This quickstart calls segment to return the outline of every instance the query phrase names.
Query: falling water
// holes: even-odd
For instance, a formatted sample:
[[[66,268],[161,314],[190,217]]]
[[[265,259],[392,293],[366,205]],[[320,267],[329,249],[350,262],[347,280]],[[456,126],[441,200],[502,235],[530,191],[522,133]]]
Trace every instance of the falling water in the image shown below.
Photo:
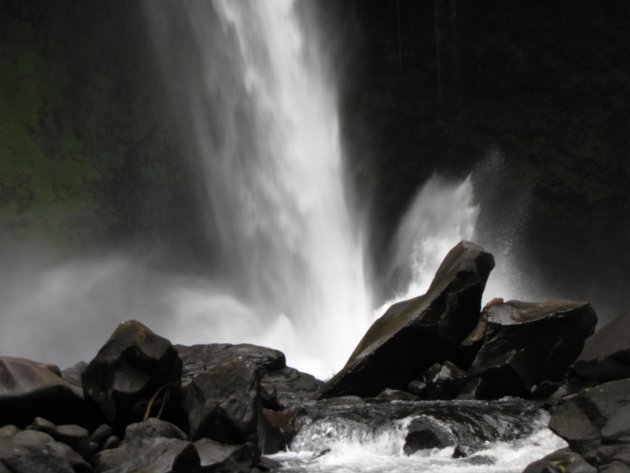
[[[325,62],[319,56],[316,38],[308,37],[295,0],[215,0],[213,12],[207,1],[178,3],[178,8],[184,9],[198,46],[198,73],[202,74],[202,92],[191,87],[188,102],[195,121],[197,146],[205,174],[206,199],[213,233],[218,236],[219,253],[226,259],[227,272],[218,275],[232,297],[248,307],[271,326],[285,327],[272,342],[286,350],[290,362],[316,360],[309,368],[321,375],[330,375],[347,356],[369,323],[371,303],[366,281],[361,229],[353,219],[346,200],[335,91],[326,74]],[[221,34],[209,37],[208,29],[214,14],[218,14]],[[299,339],[299,354],[287,342],[287,338]]]

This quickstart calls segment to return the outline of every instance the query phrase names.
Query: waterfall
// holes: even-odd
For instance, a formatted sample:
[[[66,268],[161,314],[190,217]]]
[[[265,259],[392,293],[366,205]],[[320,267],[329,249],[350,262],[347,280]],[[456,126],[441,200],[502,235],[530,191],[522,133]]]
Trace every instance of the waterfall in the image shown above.
[[[368,325],[371,303],[364,265],[363,233],[352,215],[346,198],[335,89],[326,72],[326,65],[319,53],[317,39],[308,35],[309,30],[295,0],[217,0],[213,3],[188,1],[176,5],[183,9],[196,43],[196,74],[201,74],[201,91],[191,84],[186,101],[194,118],[196,146],[204,171],[206,207],[210,213],[210,225],[226,270],[217,276],[231,297],[247,307],[270,326],[283,327],[270,342],[286,350],[290,363],[297,358],[317,360],[310,368],[321,375],[330,375],[346,358]],[[299,353],[295,353],[287,338],[297,338]],[[210,33],[214,15],[218,15],[219,27]]]

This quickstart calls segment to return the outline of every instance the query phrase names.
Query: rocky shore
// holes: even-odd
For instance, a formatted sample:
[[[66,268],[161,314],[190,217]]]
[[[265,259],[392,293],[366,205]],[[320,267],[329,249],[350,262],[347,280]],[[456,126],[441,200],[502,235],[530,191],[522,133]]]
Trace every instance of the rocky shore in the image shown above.
[[[404,452],[408,455],[422,449],[453,446],[453,456],[491,462],[475,457],[476,445],[489,438],[508,439],[529,429],[526,420],[543,407],[550,413],[550,428],[570,446],[530,464],[525,473],[561,472],[570,473],[630,471],[630,336],[625,330],[630,314],[623,315],[593,336],[597,317],[589,303],[561,300],[533,303],[496,299],[481,308],[482,295],[495,258],[475,244],[461,241],[445,258],[426,294],[391,306],[369,329],[342,370],[326,383],[286,365],[284,354],[274,349],[244,344],[174,345],[137,321],[124,322],[114,331],[93,360],[61,371],[58,367],[20,358],[0,357],[0,473],[50,472],[55,473],[146,473],[249,472],[274,470],[281,466],[265,456],[285,449],[307,425],[339,415],[375,424],[417,415],[407,428]],[[467,428],[445,430],[429,419],[437,417]],[[494,416],[515,429],[497,429],[497,424],[486,420]],[[466,401],[484,400],[489,412]]]

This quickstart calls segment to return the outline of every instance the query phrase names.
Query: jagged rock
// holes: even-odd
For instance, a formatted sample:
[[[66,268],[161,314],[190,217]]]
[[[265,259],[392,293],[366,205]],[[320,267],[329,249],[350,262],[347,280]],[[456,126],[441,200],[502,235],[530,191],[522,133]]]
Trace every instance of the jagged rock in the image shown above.
[[[235,445],[227,445],[216,442],[210,439],[204,438],[194,442],[200,458],[200,462],[204,472],[246,472],[259,463],[257,450],[251,444]]]
[[[117,428],[142,419],[147,404],[157,391],[169,385],[180,384],[182,364],[176,351],[168,340],[157,335],[137,321],[128,321],[120,324],[92,361],[87,366],[82,376],[84,390],[86,397],[98,405],[109,423]]]
[[[576,453],[568,449],[562,449],[554,452],[537,461],[530,463],[522,473],[597,473],[598,469],[588,463]]]
[[[405,443],[403,449],[406,454],[410,455],[419,450],[437,448],[444,448],[454,444],[455,439],[443,428],[421,417],[413,420],[408,427],[408,432],[405,438]]]
[[[609,456],[609,452],[601,448],[611,444],[616,444],[620,449],[623,445],[627,449],[630,445],[630,384],[630,379],[615,381],[584,389],[578,393],[566,399],[551,410],[551,418],[549,426],[555,433],[565,439],[568,443],[570,448],[590,463],[598,465],[598,458]]]
[[[466,356],[459,345],[475,327],[479,319],[481,298],[488,276],[494,265],[494,258],[480,247],[470,242],[461,242],[450,251],[438,270],[427,294],[391,306],[384,315],[373,324],[356,348],[344,368],[323,387],[320,394],[321,398],[352,394],[367,396],[375,396],[385,388],[405,389],[410,381],[421,376],[431,365],[449,360],[465,365],[468,360],[458,360],[458,356]]]
[[[310,375],[286,366],[285,354],[277,350],[249,344],[208,344],[204,345],[185,346],[179,345],[175,346],[183,363],[182,384],[187,385],[197,376],[224,362],[238,358],[252,363],[260,374],[263,399],[265,407],[278,409],[303,402],[313,397],[323,383]]]
[[[0,437],[0,466],[4,466],[10,473],[31,473],[35,472],[48,473],[93,473],[92,467],[77,453],[64,443],[57,442],[50,436],[42,432],[31,430],[26,430],[17,433],[11,437]]]
[[[61,378],[59,368],[55,366],[20,358],[6,357],[0,357],[0,425],[13,424],[24,426],[30,423],[37,416],[45,417],[59,423],[70,423],[80,421],[84,412],[83,394],[80,389],[68,383]]]
[[[570,367],[582,350],[584,341],[593,332],[596,322],[596,315],[589,303],[558,300],[541,303],[527,303],[515,301],[494,305],[488,309],[488,317],[482,344],[468,374],[482,378],[485,385],[481,396],[488,399],[498,398],[508,395],[527,397],[543,397],[549,394],[552,387],[548,382],[562,381]]]
[[[257,443],[258,437],[257,431],[262,413],[260,393],[260,377],[256,366],[245,359],[235,358],[210,367],[197,376],[184,387],[182,406],[188,416],[190,436],[194,439],[205,437],[227,444]]]

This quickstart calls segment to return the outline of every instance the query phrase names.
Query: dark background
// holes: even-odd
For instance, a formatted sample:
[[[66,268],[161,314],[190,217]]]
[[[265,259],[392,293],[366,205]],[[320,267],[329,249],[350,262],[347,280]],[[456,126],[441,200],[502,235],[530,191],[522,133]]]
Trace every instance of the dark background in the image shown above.
[[[630,3],[613,1],[389,0],[321,0],[315,3],[340,82],[342,124],[349,177],[372,220],[371,246],[377,274],[384,268],[388,245],[399,220],[419,186],[434,172],[460,180],[473,170],[486,234],[502,235],[501,222],[512,222],[518,212],[519,235],[517,240],[535,281],[545,294],[593,301],[600,314],[608,319],[627,308],[630,220],[629,110],[630,88]],[[60,257],[122,247],[159,247],[170,264],[202,268],[213,260],[199,214],[203,211],[196,196],[199,176],[195,169],[188,118],[171,107],[157,55],[146,28],[141,2],[121,0],[0,0],[0,240],[5,258],[41,245]]]

